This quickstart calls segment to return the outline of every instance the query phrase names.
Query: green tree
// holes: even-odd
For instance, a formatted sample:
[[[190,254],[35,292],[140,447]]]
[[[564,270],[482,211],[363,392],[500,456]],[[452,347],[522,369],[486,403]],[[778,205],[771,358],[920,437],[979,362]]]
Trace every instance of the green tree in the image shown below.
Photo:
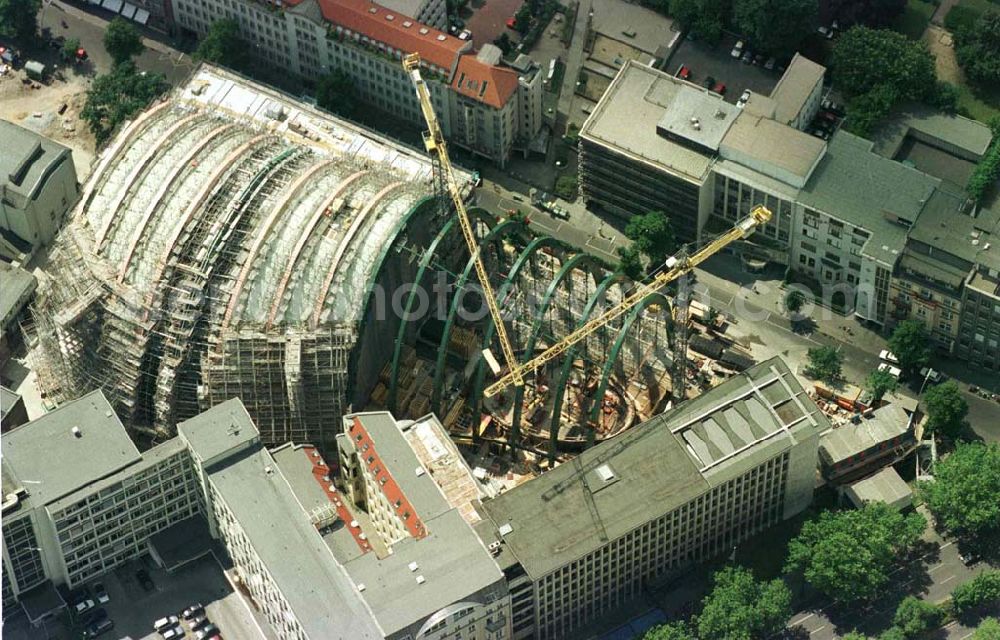
[[[115,17],[108,25],[104,35],[104,47],[116,65],[126,62],[143,51],[143,46],[140,34],[132,24],[120,17]]]
[[[807,299],[800,289],[793,289],[785,296],[784,303],[785,309],[792,314],[797,314],[803,307]]]
[[[507,32],[502,32],[499,37],[494,40],[494,44],[500,49],[505,56],[509,54],[514,48],[514,44]]]
[[[805,37],[813,31],[818,18],[818,0],[733,0],[733,16],[736,27],[761,49],[770,53],[783,54],[794,52]]]
[[[831,0],[829,8],[830,15],[838,21],[840,28],[845,29],[855,25],[862,25],[874,28],[887,28],[892,27],[906,6],[906,0]]]
[[[981,620],[975,632],[972,637],[973,640],[1000,640],[1000,622],[997,618],[987,617]]]
[[[569,174],[565,174],[560,176],[555,182],[554,191],[557,196],[566,200],[572,200],[576,198],[578,189],[578,181],[576,175]]]
[[[635,247],[630,245],[629,247],[618,247],[617,252],[619,256],[619,263],[618,270],[625,274],[634,281],[639,281],[642,277],[644,269],[641,257],[639,251]]]
[[[966,401],[962,396],[957,384],[953,381],[949,381],[942,384],[933,386],[925,392],[923,400],[926,407],[927,417],[926,429],[932,433],[941,433],[956,438],[961,435],[969,409]]]
[[[868,503],[862,509],[843,511],[824,511],[816,518],[804,523],[799,535],[789,543],[785,571],[802,571],[806,580],[814,587],[829,596],[847,602],[868,600],[880,594],[889,581],[889,573],[898,555],[911,547],[919,538],[926,526],[926,520],[918,513],[900,514],[884,503]]]
[[[37,15],[41,6],[41,0],[0,0],[0,35],[18,39],[23,44],[30,44],[34,39],[38,30]]]
[[[631,218],[626,226],[625,235],[632,240],[636,248],[658,266],[664,263],[666,259],[676,251],[677,245],[673,228],[670,220],[663,211],[651,211],[644,214],[636,215]]]
[[[64,60],[70,61],[75,59],[76,53],[80,46],[80,40],[77,38],[69,38],[64,42],[60,52],[61,56]]]
[[[81,116],[95,135],[98,146],[104,143],[119,124],[131,118],[142,110],[155,98],[168,88],[163,75],[153,73],[139,74],[131,60],[113,67],[110,73],[99,76],[95,79],[87,93],[87,97]]]
[[[969,197],[981,203],[1000,180],[1000,125],[993,128],[993,142],[970,176],[966,188]],[[990,121],[1000,123],[1000,116],[996,116]]]
[[[933,603],[927,602],[911,595],[906,597],[899,603],[893,619],[894,625],[900,629],[906,637],[910,638],[935,628],[940,624],[943,618],[943,611]]]
[[[791,594],[784,582],[778,578],[768,582],[756,580],[751,572],[745,568],[729,566],[719,570],[713,576],[714,588],[703,601],[703,609],[697,620],[698,637],[702,640],[745,640],[767,637],[783,628],[791,613]]]
[[[1000,603],[1000,570],[991,569],[982,572],[971,580],[956,587],[952,593],[952,602],[956,612],[961,613],[971,611],[985,605],[991,605]]]
[[[806,369],[806,373],[812,377],[819,379],[827,383],[832,383],[841,377],[842,371],[843,356],[837,349],[831,346],[823,346],[809,349],[807,355],[809,363]]]
[[[849,632],[842,637],[841,640],[868,640],[867,636],[855,630]]]
[[[669,0],[668,13],[696,36],[711,43],[717,43],[721,37],[726,20],[729,3],[725,0]]]
[[[656,626],[648,630],[644,635],[642,640],[695,640],[682,620]]]
[[[878,636],[878,640],[906,640],[906,636],[902,629],[896,626],[891,626]]]
[[[353,117],[356,109],[355,92],[355,86],[351,77],[344,71],[336,69],[322,77],[317,84],[316,97],[318,106],[328,111],[344,117]]]
[[[898,388],[898,380],[887,371],[874,370],[866,377],[865,387],[872,395],[872,405],[878,405],[886,393],[893,392]]]
[[[894,330],[888,341],[888,346],[899,360],[901,368],[907,372],[915,372],[928,363],[930,357],[929,336],[926,326],[918,320],[904,320]]]
[[[195,59],[222,65],[236,69],[242,68],[246,59],[246,43],[241,39],[239,24],[235,19],[221,19],[212,23],[207,34],[200,42],[194,54]]]
[[[843,33],[834,45],[831,64],[834,84],[851,97],[866,94],[883,84],[894,88],[897,100],[920,99],[937,86],[934,58],[924,43],[911,40],[902,34],[886,29],[872,29],[865,27],[854,27]]]
[[[990,9],[983,13],[975,22],[971,29],[961,30],[956,34],[956,56],[966,75],[972,82],[983,87],[1000,86],[1000,10]]]
[[[525,34],[529,31],[531,27],[532,15],[530,3],[525,2],[515,14],[515,30],[523,36]]]
[[[985,444],[978,443],[959,443],[953,453],[935,463],[933,471],[934,480],[919,484],[920,494],[937,521],[948,530],[961,535],[982,535],[1000,528],[1000,443]]]
[[[864,94],[853,97],[847,102],[847,116],[845,122],[845,128],[852,133],[864,137],[870,136],[877,124],[887,117],[898,100],[898,93],[895,87],[888,85],[881,85]]]

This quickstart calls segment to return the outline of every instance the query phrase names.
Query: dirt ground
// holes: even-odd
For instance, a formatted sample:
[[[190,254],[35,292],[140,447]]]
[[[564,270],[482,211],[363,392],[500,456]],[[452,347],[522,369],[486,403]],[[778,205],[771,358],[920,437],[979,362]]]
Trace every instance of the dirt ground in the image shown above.
[[[928,45],[936,60],[936,68],[939,79],[956,85],[964,83],[964,76],[957,62],[951,33],[936,25],[929,25],[924,34],[924,40]]]
[[[46,83],[33,82],[25,84],[25,72],[21,69],[0,77],[0,117],[46,136],[71,148],[79,180],[83,182],[89,172],[95,149],[95,139],[78,116],[83,107],[89,78],[68,72],[63,80],[51,79]],[[67,108],[61,116],[58,111],[64,103]]]

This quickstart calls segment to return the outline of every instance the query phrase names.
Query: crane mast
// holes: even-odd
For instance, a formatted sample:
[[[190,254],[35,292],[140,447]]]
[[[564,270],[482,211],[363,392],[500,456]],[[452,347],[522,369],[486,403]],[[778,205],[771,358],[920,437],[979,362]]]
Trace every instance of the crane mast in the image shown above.
[[[667,269],[654,277],[649,283],[638,286],[620,302],[596,318],[589,321],[560,340],[538,356],[527,362],[511,369],[507,374],[486,389],[484,393],[490,398],[512,384],[523,384],[524,377],[562,354],[595,331],[623,315],[645,298],[679,277],[687,274],[695,267],[734,241],[745,238],[770,219],[772,214],[766,207],[758,205],[753,208],[747,217],[730,230],[717,237],[702,248],[689,256],[672,257],[667,260]],[[686,358],[686,353],[675,353],[674,358]]]
[[[485,301],[488,307],[509,373],[505,376],[506,386],[512,384],[519,386],[523,385],[523,379],[498,305],[485,266],[482,261],[477,240],[470,222],[448,153],[444,137],[435,113],[428,88],[420,73],[420,58],[417,53],[405,55],[402,66],[409,74],[415,89],[428,130],[423,135],[424,143],[428,152],[436,155],[443,181],[455,206],[462,232],[472,258]]]

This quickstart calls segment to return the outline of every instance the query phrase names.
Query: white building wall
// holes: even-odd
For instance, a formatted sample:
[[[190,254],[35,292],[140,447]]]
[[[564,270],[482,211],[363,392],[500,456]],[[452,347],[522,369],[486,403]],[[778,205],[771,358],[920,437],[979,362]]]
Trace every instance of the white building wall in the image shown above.
[[[50,244],[63,223],[69,206],[73,204],[78,194],[76,173],[71,154],[67,151],[65,156],[48,177],[34,200],[28,200],[17,204],[11,199],[0,197],[0,227],[10,230],[36,247]]]

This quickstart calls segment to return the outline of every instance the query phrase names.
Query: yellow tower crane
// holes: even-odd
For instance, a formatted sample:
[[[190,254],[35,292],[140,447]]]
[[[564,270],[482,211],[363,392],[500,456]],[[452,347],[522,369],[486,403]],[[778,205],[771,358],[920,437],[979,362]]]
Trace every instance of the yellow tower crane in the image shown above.
[[[747,237],[771,218],[772,212],[763,206],[755,206],[748,215],[730,230],[720,235],[689,256],[671,257],[665,262],[666,269],[655,276],[649,283],[638,286],[617,304],[598,317],[589,321],[560,340],[538,356],[527,362],[513,368],[484,392],[487,397],[492,397],[511,384],[523,384],[524,377],[557,357],[598,329],[626,313],[645,298],[679,277],[690,272],[693,268],[731,243]],[[674,353],[673,358],[686,358],[686,353]]]
[[[522,385],[523,381],[513,348],[510,343],[504,322],[480,254],[478,243],[467,213],[447,150],[445,140],[435,113],[428,88],[421,75],[419,54],[413,53],[403,57],[403,67],[409,74],[415,89],[428,130],[423,135],[425,146],[428,152],[436,155],[440,168],[441,176],[454,204],[465,240],[474,263],[482,293],[488,307],[509,373],[505,376],[506,384]],[[496,363],[488,349],[484,349],[484,353],[490,366],[496,370]]]

